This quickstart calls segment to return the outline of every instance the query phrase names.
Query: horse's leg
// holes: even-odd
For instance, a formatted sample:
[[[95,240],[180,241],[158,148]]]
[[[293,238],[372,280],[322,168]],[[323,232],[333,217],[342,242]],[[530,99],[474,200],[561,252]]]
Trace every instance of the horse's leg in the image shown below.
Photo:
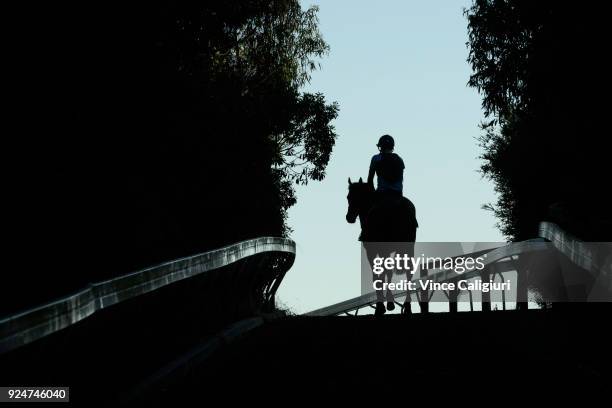
[[[384,283],[384,273],[380,274],[373,273],[374,259],[379,255],[377,249],[373,244],[363,242],[365,247],[369,265],[372,271],[372,282],[376,284],[375,288],[377,287],[381,287],[381,284]],[[376,295],[376,310],[375,314],[378,315],[384,314],[384,291],[381,289],[375,289]]]
[[[387,285],[386,295],[386,299],[387,303],[386,309],[390,311],[395,309],[395,301],[393,293],[389,288]],[[391,284],[392,280],[394,272],[393,270],[389,271],[385,272],[387,282]]]
[[[414,252],[416,237],[416,226],[413,224],[410,229],[409,241],[406,246],[406,253],[411,259],[414,258]],[[412,313],[411,308],[411,293],[409,287],[406,292],[406,297],[403,304],[402,309],[402,314],[406,315],[410,315]],[[417,270],[406,270],[406,278],[407,282],[410,282]]]
[[[387,301],[386,309],[390,311],[395,309],[395,301],[394,296],[392,290],[389,289],[388,285],[387,288],[385,295],[386,303]],[[394,270],[387,270],[389,271],[385,271],[385,279],[387,283],[391,283],[393,279],[393,276],[395,272]],[[389,252],[385,254],[387,257],[391,257],[392,253],[389,249],[390,252]]]

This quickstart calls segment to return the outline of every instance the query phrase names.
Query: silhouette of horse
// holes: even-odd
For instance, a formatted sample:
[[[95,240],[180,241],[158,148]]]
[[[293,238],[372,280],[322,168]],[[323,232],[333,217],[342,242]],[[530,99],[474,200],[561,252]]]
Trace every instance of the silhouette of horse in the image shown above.
[[[347,223],[355,223],[358,216],[361,224],[361,233],[359,238],[365,249],[371,267],[376,256],[387,257],[391,255],[391,245],[377,245],[376,243],[388,242],[401,243],[401,251],[411,257],[414,255],[414,243],[416,239],[416,231],[418,227],[415,207],[411,201],[403,196],[374,192],[371,186],[360,178],[358,182],[352,183],[349,177],[348,210],[346,216]],[[379,316],[390,310],[394,310],[394,302],[393,293],[388,289],[386,293],[387,306],[386,310],[383,302],[385,298],[383,290],[376,290],[377,298],[376,310],[375,314]],[[391,282],[392,271],[379,275],[373,274],[373,281],[379,280]],[[402,314],[411,314],[409,294],[402,307]],[[406,270],[406,279],[410,280],[413,276]]]

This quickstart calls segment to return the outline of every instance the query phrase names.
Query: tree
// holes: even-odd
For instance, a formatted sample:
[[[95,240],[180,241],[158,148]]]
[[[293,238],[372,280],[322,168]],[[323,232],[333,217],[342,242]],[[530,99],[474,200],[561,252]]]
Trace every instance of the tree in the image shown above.
[[[601,97],[607,93],[604,83],[607,76],[599,61],[599,51],[603,45],[603,24],[597,10],[553,1],[503,0],[475,0],[465,14],[468,20],[469,48],[468,60],[474,72],[467,83],[482,92],[485,117],[480,144],[484,148],[482,173],[493,181],[500,198],[495,205],[484,205],[499,218],[501,231],[510,239],[526,239],[536,236],[538,222],[547,219],[557,221],[585,238],[601,236],[598,231],[609,216],[597,196],[610,172],[604,166],[605,125],[598,120],[608,109]]]
[[[177,24],[162,16],[172,29],[160,31],[171,34],[159,42],[168,45],[171,54],[176,55],[176,43],[180,44],[176,63],[188,82],[222,84],[223,93],[232,87],[241,110],[249,117],[251,130],[256,123],[269,146],[274,184],[279,191],[282,218],[286,219],[286,210],[296,202],[292,183],[306,184],[310,180],[322,180],[336,137],[331,121],[337,117],[338,104],[327,105],[322,94],[299,93],[299,88],[310,80],[310,72],[318,67],[315,59],[323,56],[330,50],[318,31],[317,6],[302,11],[298,1],[291,0],[257,1],[209,2],[203,7],[179,9]],[[177,42],[176,37],[190,40]]]
[[[119,8],[107,3],[51,6],[38,17],[33,9],[28,33],[36,40],[26,46],[21,92],[37,103],[28,104],[28,127],[20,160],[24,169],[19,187],[8,194],[19,199],[16,231],[23,235],[24,248],[39,254],[25,273],[11,275],[5,288],[32,288],[26,283],[37,279],[37,287],[21,294],[8,306],[17,309],[75,290],[92,281],[101,280],[156,263],[259,236],[287,234],[286,210],[296,202],[292,183],[323,179],[336,136],[331,122],[337,116],[337,105],[327,103],[321,94],[312,95],[299,91],[328,49],[317,28],[316,7],[303,10],[297,0],[220,0],[185,2],[165,0],[144,6],[124,4]],[[44,136],[33,143],[33,135]]]

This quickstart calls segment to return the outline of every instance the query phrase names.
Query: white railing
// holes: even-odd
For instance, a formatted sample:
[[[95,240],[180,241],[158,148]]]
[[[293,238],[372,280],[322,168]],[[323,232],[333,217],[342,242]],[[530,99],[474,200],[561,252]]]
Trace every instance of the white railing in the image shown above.
[[[595,250],[601,249],[599,245],[584,242],[564,231],[556,224],[549,222],[541,222],[539,226],[539,238],[526,241],[510,243],[487,251],[481,251],[460,255],[460,257],[470,257],[486,253],[485,271],[491,279],[506,272],[514,271],[518,274],[519,286],[516,290],[525,292],[520,294],[522,298],[526,298],[526,271],[519,267],[519,257],[528,256],[539,252],[555,250],[566,257],[575,265],[587,271],[594,277],[605,280],[604,286],[609,286],[612,281],[612,250]],[[345,301],[308,312],[307,316],[329,316],[345,314],[349,316],[352,311],[356,315],[360,309],[367,307],[373,307],[377,300],[376,293],[372,292]],[[449,282],[457,279],[457,274],[452,270],[435,270],[423,267],[425,274],[412,279],[417,280],[425,278],[434,282]],[[427,303],[433,295],[433,291],[417,291],[416,295],[421,307],[427,310]],[[450,310],[455,312],[458,293],[445,292],[447,299],[451,305]],[[461,274],[461,279],[468,279],[480,276],[483,272],[474,269]],[[394,294],[396,298],[403,298],[409,295],[405,290]],[[490,307],[490,301],[483,298],[483,310]],[[612,288],[608,288],[605,298],[612,294]],[[470,306],[473,310],[471,292],[470,294]],[[600,245],[609,245],[604,242]]]
[[[257,289],[244,286],[245,291],[258,290],[259,304],[273,303],[275,293],[286,272],[292,265],[295,255],[295,243],[289,239],[274,237],[263,237],[244,241],[218,249],[168,262],[101,282],[91,284],[87,287],[73,294],[29,310],[4,318],[0,322],[0,353],[14,349],[68,327],[91,316],[97,312],[129,299],[133,299],[177,282],[192,278],[254,256],[263,254],[275,257],[281,254],[283,259],[279,262],[258,263],[246,274],[259,276],[255,279],[248,279],[251,285],[258,285]],[[233,292],[235,288],[212,287],[211,290]],[[237,296],[245,296],[242,292]]]

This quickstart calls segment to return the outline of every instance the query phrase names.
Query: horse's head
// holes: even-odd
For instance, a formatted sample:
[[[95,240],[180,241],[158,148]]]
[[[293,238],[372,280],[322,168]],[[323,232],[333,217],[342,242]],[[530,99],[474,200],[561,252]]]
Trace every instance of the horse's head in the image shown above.
[[[363,207],[367,202],[367,198],[370,191],[370,186],[366,183],[363,182],[361,177],[358,182],[351,182],[350,177],[348,180],[349,187],[349,191],[347,196],[348,204],[348,210],[346,216],[347,222],[351,223],[355,223],[357,217],[361,211]]]

